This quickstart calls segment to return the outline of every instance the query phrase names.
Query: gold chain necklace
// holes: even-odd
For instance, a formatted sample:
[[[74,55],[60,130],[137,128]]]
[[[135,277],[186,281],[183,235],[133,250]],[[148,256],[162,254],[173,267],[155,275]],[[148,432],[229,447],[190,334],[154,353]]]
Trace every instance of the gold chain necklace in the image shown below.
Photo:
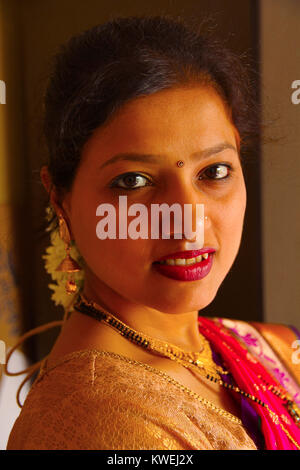
[[[163,357],[167,357],[179,363],[185,367],[202,375],[207,376],[207,374],[229,374],[219,366],[213,360],[212,353],[209,342],[201,335],[202,347],[201,352],[185,351],[176,345],[168,343],[138,332],[124,323],[102,307],[98,306],[94,301],[88,301],[81,293],[79,299],[74,306],[75,309],[83,313],[85,313],[115,329],[120,334],[132,342]]]
[[[144,348],[169,358],[181,364],[188,369],[199,372],[211,381],[217,383],[246,397],[264,407],[268,410],[270,416],[275,424],[278,424],[297,449],[300,450],[300,446],[293,438],[281,422],[278,415],[270,409],[268,405],[256,397],[240,389],[236,386],[228,383],[217,377],[210,374],[215,373],[219,375],[229,373],[214,363],[209,343],[206,339],[202,337],[203,349],[201,352],[186,352],[174,345],[152,338],[133,329],[121,321],[112,314],[92,301],[88,301],[81,293],[74,305],[75,310],[88,315],[108,325],[114,329],[120,334],[132,342]],[[300,416],[294,402],[290,400],[287,402],[290,414],[298,426],[300,425]],[[270,389],[275,395],[280,396],[278,391]]]

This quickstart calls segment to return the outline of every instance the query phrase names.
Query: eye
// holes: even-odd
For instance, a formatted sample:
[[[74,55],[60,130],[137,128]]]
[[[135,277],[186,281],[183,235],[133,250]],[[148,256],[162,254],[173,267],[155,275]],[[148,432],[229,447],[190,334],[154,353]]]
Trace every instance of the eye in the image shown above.
[[[200,180],[206,179],[219,180],[223,180],[231,176],[231,170],[233,170],[230,164],[222,164],[220,163],[209,167],[203,171],[199,177]],[[206,178],[203,176],[205,174]]]
[[[121,175],[114,179],[110,185],[110,187],[114,187],[121,188],[129,190],[138,189],[140,188],[151,184],[150,180],[144,176],[138,173],[128,173]]]

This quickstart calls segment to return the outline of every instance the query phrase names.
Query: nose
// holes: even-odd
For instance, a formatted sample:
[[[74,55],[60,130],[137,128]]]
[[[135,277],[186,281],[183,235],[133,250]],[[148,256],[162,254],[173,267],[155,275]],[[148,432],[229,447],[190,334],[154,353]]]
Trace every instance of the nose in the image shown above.
[[[186,183],[183,180],[176,185],[176,189],[170,188],[167,196],[163,202],[170,210],[170,216],[169,223],[164,223],[163,212],[160,221],[160,232],[162,238],[171,239],[184,239],[192,245],[187,249],[196,249],[204,247],[204,229],[208,229],[211,223],[207,211],[208,208],[206,196],[201,193],[200,189],[194,186],[190,183]]]

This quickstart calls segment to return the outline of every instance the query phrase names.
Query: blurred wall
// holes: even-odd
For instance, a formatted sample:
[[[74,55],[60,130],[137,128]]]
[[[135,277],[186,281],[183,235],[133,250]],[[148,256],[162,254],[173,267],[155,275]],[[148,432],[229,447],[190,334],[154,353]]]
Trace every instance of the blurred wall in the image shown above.
[[[30,315],[25,306],[30,304],[29,298],[23,295],[28,292],[27,277],[30,273],[32,264],[28,261],[34,255],[30,245],[32,236],[26,215],[29,211],[30,202],[26,192],[26,168],[24,151],[23,116],[22,81],[21,40],[19,24],[19,13],[16,3],[0,1],[0,78],[5,84],[5,100],[1,99],[0,108],[0,340],[5,343],[5,352],[8,353],[17,340],[22,331],[28,326],[25,321]],[[0,450],[6,449],[7,439],[12,426],[20,411],[16,401],[16,394],[19,386],[25,378],[24,373],[15,377],[3,375],[4,366],[0,358]],[[22,348],[13,352],[8,364],[8,372],[22,371],[27,368],[30,361]],[[20,400],[24,402],[29,389],[28,381],[22,389]],[[27,228],[26,232],[22,230],[23,223]]]
[[[262,74],[261,95],[263,107],[263,119],[267,125],[264,136],[268,141],[276,136],[280,140],[262,145],[262,208],[264,319],[270,322],[282,322],[295,325],[300,329],[300,219],[299,214],[300,192],[300,105],[292,104],[291,97],[293,90],[290,86],[294,80],[300,80],[300,49],[299,44],[300,4],[298,0],[264,0],[260,2],[261,70]]]
[[[27,212],[26,218],[23,222],[23,230],[33,243],[27,243],[31,261],[28,266],[26,291],[28,295],[24,302],[24,313],[30,328],[53,320],[62,319],[63,313],[61,309],[54,306],[50,298],[51,291],[46,287],[50,280],[45,272],[41,257],[50,240],[37,237],[41,219],[44,215],[43,205],[46,201],[46,193],[39,180],[39,169],[46,153],[41,136],[42,100],[51,64],[51,58],[61,44],[74,34],[117,16],[167,13],[171,14],[198,18],[200,23],[205,16],[210,16],[217,23],[216,34],[223,39],[228,41],[228,46],[240,53],[247,52],[253,64],[257,65],[257,2],[252,0],[215,0],[210,2],[197,0],[154,0],[147,2],[128,0],[106,2],[99,0],[26,0],[7,0],[17,6],[19,19],[20,51],[20,77],[23,94],[22,107],[24,111],[24,143],[21,156],[26,162],[25,180],[28,191],[28,204],[30,219]],[[260,216],[260,162],[258,145],[246,165],[246,177],[248,196],[248,203],[243,240],[237,260],[221,287],[216,298],[211,305],[202,311],[203,315],[214,315],[260,321],[262,317],[262,303],[261,258],[259,254],[261,243]],[[47,354],[58,332],[57,330],[44,333],[31,342],[34,359],[39,359]]]
[[[20,68],[21,68],[18,29],[18,22],[16,9],[13,4],[6,3],[0,0],[0,79],[5,83],[5,103],[0,103],[0,297],[1,301],[0,320],[0,339],[4,340],[10,347],[16,339],[20,331],[21,307],[20,301],[19,278],[16,274],[16,262],[22,255],[18,250],[16,233],[18,216],[22,211],[24,196],[24,163],[22,149],[23,134],[22,111],[22,92]]]

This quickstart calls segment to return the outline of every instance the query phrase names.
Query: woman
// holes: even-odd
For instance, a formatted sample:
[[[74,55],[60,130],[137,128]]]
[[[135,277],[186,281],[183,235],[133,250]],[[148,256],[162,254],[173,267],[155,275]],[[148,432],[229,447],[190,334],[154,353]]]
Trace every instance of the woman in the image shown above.
[[[296,334],[284,326],[269,329],[263,325],[200,317],[198,312],[211,303],[236,258],[241,240],[246,203],[246,191],[242,168],[243,150],[255,132],[255,112],[245,71],[237,58],[217,42],[192,30],[181,21],[165,17],[131,18],[112,20],[74,37],[58,55],[45,100],[45,131],[49,149],[49,163],[41,168],[41,179],[49,195],[66,249],[64,258],[58,269],[69,274],[65,290],[76,295],[64,318],[62,330],[51,352],[43,362],[9,438],[7,449],[300,449],[300,434],[296,403],[299,396],[299,375],[290,360],[283,361],[282,349]],[[169,206],[191,204],[193,228],[201,228],[195,234],[180,228],[175,220],[168,228],[159,218],[158,237],[144,236],[155,226],[150,215],[155,203]],[[126,196],[127,207],[137,204],[148,211],[141,228],[142,237],[120,236],[137,213],[121,214],[120,196]],[[85,283],[78,292],[73,273],[82,268]],[[71,253],[72,241],[76,245],[82,263],[79,267]],[[287,340],[279,351],[273,338],[286,336]],[[285,376],[284,388],[275,375],[275,367]],[[194,209],[198,203],[204,205],[205,218]],[[104,238],[111,227],[119,236]],[[99,216],[108,215],[106,228],[100,222]],[[264,357],[257,351],[257,344],[263,348]]]

